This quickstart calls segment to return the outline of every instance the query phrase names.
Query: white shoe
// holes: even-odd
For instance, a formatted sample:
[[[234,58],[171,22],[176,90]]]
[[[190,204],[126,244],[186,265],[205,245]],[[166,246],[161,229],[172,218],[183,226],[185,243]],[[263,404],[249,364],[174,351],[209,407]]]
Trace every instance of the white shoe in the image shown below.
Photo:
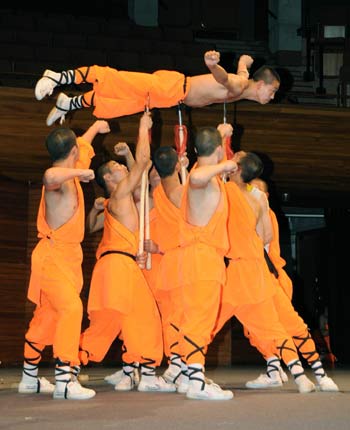
[[[181,376],[181,370],[177,371],[179,372],[174,373],[168,368],[163,374],[162,376],[165,381],[172,383],[176,385],[176,387],[178,387],[180,382],[179,383]]]
[[[63,93],[60,93],[57,99],[55,107],[53,107],[48,116],[46,120],[47,127],[53,125],[59,118],[60,120],[60,124],[64,123],[65,118],[65,114],[71,110],[70,107],[70,102],[71,98],[67,96]]]
[[[116,385],[119,383],[123,375],[123,371],[122,369],[120,370],[115,372],[115,373],[105,376],[104,379],[107,383],[115,386]],[[135,368],[133,373],[133,377],[135,386],[137,386],[138,385],[140,380],[138,368]]]
[[[182,373],[178,379],[177,392],[181,394],[186,394],[189,388],[189,377],[186,375]]]
[[[54,393],[55,385],[49,382],[46,378],[42,377],[43,378],[33,378],[33,382],[29,382],[31,383],[21,381],[19,384],[18,388],[18,392],[24,394],[42,393],[43,394],[50,394]]]
[[[121,379],[123,374],[123,370],[119,370],[112,374],[105,376],[104,379],[107,383],[112,385],[116,385],[119,383]]]
[[[305,374],[303,374],[296,378],[295,380],[296,384],[298,385],[298,389],[300,393],[309,393],[315,391],[315,385],[311,382],[313,381],[309,380]]]
[[[220,386],[215,383],[211,384],[205,384],[204,390],[195,390],[190,387],[186,393],[186,397],[190,399],[207,400],[231,400],[234,396],[233,392],[229,390],[222,390]]]
[[[119,381],[115,386],[114,389],[117,391],[131,391],[136,385],[133,374],[132,372],[130,375],[126,374],[123,372]]]
[[[279,370],[280,377],[282,382],[284,383],[288,382],[288,377],[284,370],[283,371],[282,367],[279,367],[278,371]]]
[[[142,377],[137,389],[141,392],[176,392],[176,388],[175,384],[172,383],[167,381],[160,376],[160,377],[155,376],[155,377]]]
[[[320,381],[318,382],[317,387],[320,391],[329,392],[338,392],[339,390],[338,386],[335,383],[331,378],[326,375],[327,376],[322,377]]]
[[[248,388],[253,389],[257,389],[272,388],[281,387],[283,384],[281,379],[278,375],[278,379],[274,379],[270,378],[267,374],[261,374],[259,377],[254,380],[249,381],[244,385]]]
[[[42,100],[45,96],[49,96],[52,95],[54,89],[57,85],[60,74],[47,69],[43,74],[44,75],[40,78],[35,87],[35,96],[37,100]]]
[[[94,390],[86,388],[81,386],[78,381],[71,381],[65,385],[65,390],[61,391],[57,390],[57,384],[53,393],[53,398],[56,399],[82,400],[90,399],[95,396],[96,392]],[[63,383],[58,385],[64,385]]]

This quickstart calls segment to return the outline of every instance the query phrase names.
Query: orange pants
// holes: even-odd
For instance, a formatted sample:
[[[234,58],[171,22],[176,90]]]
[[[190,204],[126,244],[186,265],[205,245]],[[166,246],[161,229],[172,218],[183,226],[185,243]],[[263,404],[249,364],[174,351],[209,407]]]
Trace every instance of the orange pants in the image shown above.
[[[279,315],[276,309],[272,298],[259,303],[234,306],[228,303],[222,303],[218,320],[214,335],[221,329],[227,320],[236,315],[236,317],[255,339],[259,339],[259,342],[265,343],[269,345],[271,350],[271,355],[279,355],[284,362],[286,364],[299,359],[298,354],[296,350],[292,339],[282,324],[279,320]]]
[[[205,355],[208,346],[211,341],[213,332],[217,319],[219,310],[222,285],[216,281],[198,281],[182,287],[183,297],[183,306],[182,323],[180,323],[180,352],[187,364],[199,363],[205,365]]]
[[[124,345],[124,352],[122,356],[123,362],[128,363],[135,362],[144,363],[152,360],[155,365],[159,365],[162,359],[163,352],[162,343],[162,336],[159,315],[152,298],[149,295],[150,301],[145,297],[141,300],[134,300],[132,311],[126,315],[116,310],[108,309],[97,310],[89,312],[90,325],[81,335],[80,348],[88,353],[88,360],[98,362],[102,361],[115,338],[121,333]],[[87,360],[83,360],[83,364],[87,364]]]
[[[302,319],[295,310],[290,300],[285,292],[279,287],[274,295],[273,300],[278,316],[280,322],[288,334],[290,336],[303,337],[307,336],[308,328]],[[245,334],[249,339],[251,345],[257,348],[266,359],[276,354],[275,346],[272,342],[257,336],[250,331],[245,329]],[[311,349],[315,350],[316,348],[314,344]]]
[[[182,323],[183,313],[183,307],[182,303],[183,299],[182,292],[182,288],[178,287],[170,290],[157,290],[156,299],[161,315],[163,329],[164,351],[165,356],[169,357],[174,354],[180,354],[179,347],[180,349],[179,340],[179,331]]]
[[[56,288],[43,288],[41,292],[41,304],[37,306],[27,332],[25,336],[28,341],[43,345],[53,345],[53,353],[55,358],[59,358],[63,362],[70,362],[71,366],[81,364],[78,357],[79,341],[83,312],[83,308],[81,300],[76,288],[70,284],[61,283],[58,291]]]
[[[145,73],[125,71],[120,71],[113,68],[94,65],[89,67],[81,67],[75,70],[75,83],[80,84],[86,82],[93,84],[93,91],[84,94],[83,103],[84,107],[95,106],[94,115],[99,118],[112,118],[142,112],[149,100],[150,107],[165,108],[171,107],[176,105],[185,98],[189,90],[190,81],[189,78],[185,89],[185,76],[177,71],[159,70],[153,73]]]

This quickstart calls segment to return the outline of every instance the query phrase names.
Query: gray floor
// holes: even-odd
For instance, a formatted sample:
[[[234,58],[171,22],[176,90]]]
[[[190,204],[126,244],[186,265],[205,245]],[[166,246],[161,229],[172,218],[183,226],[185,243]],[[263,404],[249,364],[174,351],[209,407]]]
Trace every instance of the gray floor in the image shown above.
[[[116,429],[125,430],[134,429],[140,430],[157,429],[164,430],[187,429],[210,430],[216,429],[225,430],[275,430],[331,430],[350,430],[350,369],[336,369],[326,371],[340,387],[340,393],[329,393],[317,392],[309,394],[299,394],[293,381],[288,381],[281,389],[257,390],[245,390],[245,381],[257,377],[264,369],[258,366],[252,367],[235,366],[231,368],[207,369],[207,375],[221,385],[234,391],[234,398],[229,401],[201,401],[189,400],[177,393],[142,393],[135,391],[123,393],[114,391],[113,386],[106,384],[102,378],[107,374],[112,373],[116,370],[103,367],[85,369],[84,373],[90,377],[83,384],[96,390],[97,394],[94,398],[86,401],[53,400],[51,396],[39,395],[19,395],[16,388],[20,378],[21,369],[0,369],[0,429],[8,429],[45,430],[49,429],[72,430],[80,429],[89,430]],[[41,373],[52,381],[53,369],[43,369]]]

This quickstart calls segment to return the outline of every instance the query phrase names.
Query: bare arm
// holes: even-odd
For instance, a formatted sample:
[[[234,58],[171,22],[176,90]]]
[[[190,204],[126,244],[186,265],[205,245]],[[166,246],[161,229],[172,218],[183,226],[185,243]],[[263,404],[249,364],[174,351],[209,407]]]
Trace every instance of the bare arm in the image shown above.
[[[111,197],[116,198],[120,198],[134,191],[136,187],[139,183],[143,172],[147,167],[149,163],[150,159],[150,141],[149,132],[152,126],[152,121],[151,117],[149,113],[144,113],[140,120],[138,140],[136,147],[135,162],[128,176],[122,181],[118,185],[113,192]]]
[[[94,150],[92,146],[92,142],[98,133],[109,133],[110,129],[107,121],[102,120],[98,120],[93,123],[83,135],[77,138],[77,143],[79,147],[79,159],[77,162],[75,167],[80,168],[86,168],[90,167],[91,159],[95,156]]]
[[[110,128],[108,122],[104,120],[97,120],[91,125],[81,137],[82,138],[86,141],[91,144],[93,140],[96,136],[98,134],[104,134],[110,132]]]
[[[238,95],[242,93],[244,89],[248,86],[249,73],[247,69],[247,65],[249,64],[248,58],[251,59],[251,64],[253,60],[249,56],[245,55],[241,57],[239,61],[237,74],[228,73],[223,67],[218,64],[220,60],[220,54],[216,51],[207,51],[205,54],[205,62],[210,71],[217,82],[222,85],[228,90],[231,95]]]
[[[268,200],[265,194],[261,192],[259,199],[260,206],[261,212],[257,225],[256,229],[258,234],[262,240],[264,245],[268,244],[272,241],[273,237],[273,228],[270,216]]]
[[[73,168],[55,167],[51,167],[45,171],[43,178],[43,183],[47,191],[54,191],[59,190],[64,183],[77,177],[81,182],[88,182],[94,179],[94,171],[91,169],[79,169]]]
[[[135,162],[135,160],[129,147],[126,142],[118,142],[114,147],[114,153],[118,156],[124,156],[126,161],[126,164],[130,172]]]
[[[87,216],[86,221],[86,229],[89,233],[93,233],[102,229],[103,229],[104,219],[104,204],[105,198],[101,197],[99,197],[95,199],[93,207],[92,207]]]
[[[223,173],[227,173],[234,172],[237,168],[237,164],[232,160],[227,160],[217,164],[213,165],[209,165],[198,167],[190,172],[190,188],[205,188],[209,182],[214,176],[219,175]]]

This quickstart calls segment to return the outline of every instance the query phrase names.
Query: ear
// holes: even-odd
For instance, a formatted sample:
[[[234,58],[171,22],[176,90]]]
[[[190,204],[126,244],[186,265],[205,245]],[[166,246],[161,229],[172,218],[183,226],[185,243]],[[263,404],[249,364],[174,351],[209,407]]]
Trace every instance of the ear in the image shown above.
[[[74,145],[71,149],[70,154],[71,152],[71,155],[75,157],[76,155],[77,157],[79,149],[77,145]]]
[[[104,173],[103,178],[103,179],[105,182],[106,183],[110,182],[111,177],[111,173],[108,172]]]
[[[256,83],[257,89],[261,89],[265,84],[266,83],[262,80],[260,80]]]

